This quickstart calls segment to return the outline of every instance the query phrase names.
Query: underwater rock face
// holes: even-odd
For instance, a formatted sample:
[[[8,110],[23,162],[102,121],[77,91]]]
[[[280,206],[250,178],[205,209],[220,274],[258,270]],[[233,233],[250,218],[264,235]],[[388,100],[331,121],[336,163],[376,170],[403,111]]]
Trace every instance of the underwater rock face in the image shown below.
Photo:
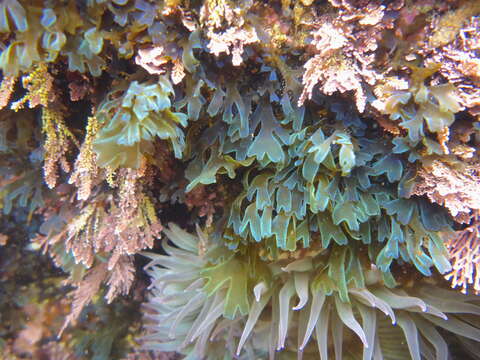
[[[160,359],[182,357],[189,359],[369,359],[386,358],[438,359],[479,357],[480,339],[480,200],[480,117],[480,5],[473,1],[333,0],[326,1],[136,0],[5,0],[0,3],[0,204],[5,218],[25,212],[17,227],[30,230],[29,240],[20,247],[9,229],[0,229],[0,246],[21,257],[28,248],[30,260],[46,252],[62,271],[52,282],[46,274],[39,286],[33,280],[15,292],[15,265],[0,265],[7,275],[1,280],[15,299],[26,294],[17,309],[22,327],[5,322],[0,329],[5,336],[0,348],[9,358]],[[12,311],[12,303],[0,303],[0,311]],[[50,321],[55,308],[61,321]],[[87,334],[97,328],[98,338]]]

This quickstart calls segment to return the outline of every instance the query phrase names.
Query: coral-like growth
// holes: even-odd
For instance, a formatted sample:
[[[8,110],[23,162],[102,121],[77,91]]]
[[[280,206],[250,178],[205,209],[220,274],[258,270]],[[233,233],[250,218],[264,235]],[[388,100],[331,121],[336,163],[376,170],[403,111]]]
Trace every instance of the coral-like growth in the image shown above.
[[[342,30],[334,27],[332,23],[325,23],[321,27],[314,35],[314,43],[319,53],[305,64],[305,72],[303,78],[303,82],[305,86],[300,101],[301,105],[307,98],[311,98],[313,89],[316,84],[320,82],[321,86],[320,88],[323,93],[330,95],[337,91],[343,93],[347,91],[354,91],[357,106],[360,112],[364,111],[366,103],[366,97],[362,87],[360,75],[352,63],[344,58],[338,50],[345,46],[348,40],[343,34]]]
[[[463,230],[458,232],[454,235],[450,234],[447,243],[447,247],[451,256],[453,269],[444,277],[452,282],[452,287],[462,287],[462,292],[466,293],[471,287],[477,295],[480,291],[480,230],[479,215],[477,210],[472,219],[472,224]]]
[[[473,171],[468,171],[468,168],[462,173],[437,160],[432,162],[429,166],[420,170],[418,174],[419,178],[412,190],[412,194],[419,195],[427,195],[432,202],[436,202],[442,205],[448,209],[452,216],[456,217],[458,222],[468,222],[471,216],[472,211],[478,211],[480,208],[480,179],[475,176]]]

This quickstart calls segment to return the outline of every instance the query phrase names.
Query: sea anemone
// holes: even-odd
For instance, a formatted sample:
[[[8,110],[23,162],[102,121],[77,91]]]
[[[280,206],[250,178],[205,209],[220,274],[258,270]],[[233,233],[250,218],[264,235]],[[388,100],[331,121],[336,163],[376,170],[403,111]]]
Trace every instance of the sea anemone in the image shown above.
[[[152,260],[146,268],[152,279],[152,290],[147,306],[148,334],[144,339],[143,347],[150,350],[177,351],[187,355],[186,359],[267,358],[341,359],[372,358],[404,359],[407,352],[414,359],[449,359],[449,349],[443,334],[450,332],[466,341],[480,342],[480,312],[479,299],[434,286],[423,280],[411,286],[408,281],[398,281],[398,287],[388,289],[383,282],[381,272],[373,265],[355,260],[362,257],[359,250],[349,246],[337,246],[330,250],[315,247],[275,261],[262,260],[253,245],[230,255],[222,247],[210,244],[207,236],[197,229],[198,236],[194,236],[171,224],[165,233],[174,246],[164,241],[164,250],[169,255],[147,254]]]

